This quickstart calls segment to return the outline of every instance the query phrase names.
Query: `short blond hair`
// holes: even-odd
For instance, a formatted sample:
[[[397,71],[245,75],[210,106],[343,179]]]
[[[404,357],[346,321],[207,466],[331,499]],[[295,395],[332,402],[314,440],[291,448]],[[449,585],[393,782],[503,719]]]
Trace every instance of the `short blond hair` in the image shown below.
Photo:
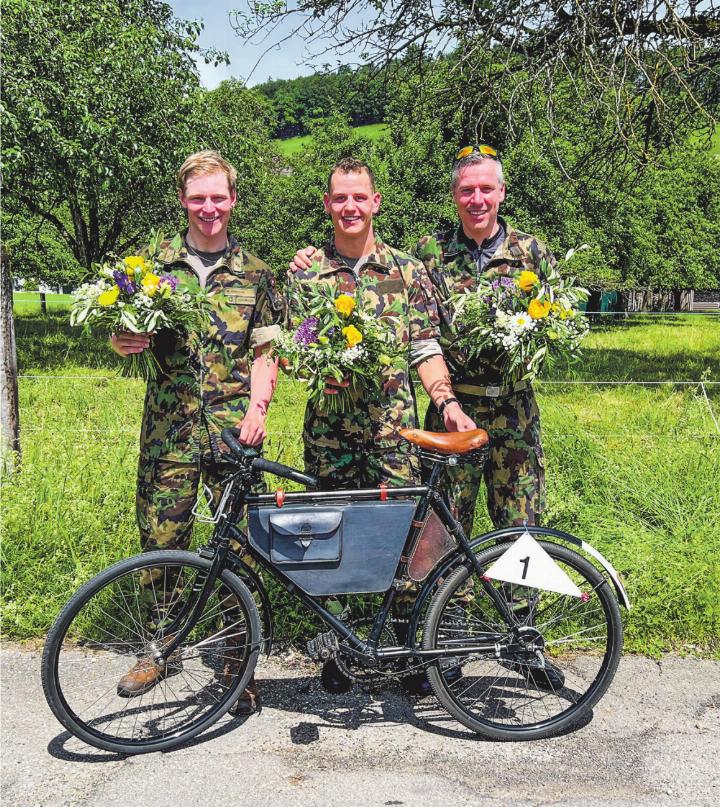
[[[184,193],[186,184],[189,178],[198,175],[206,175],[220,172],[225,174],[231,192],[236,189],[237,173],[236,169],[217,152],[213,150],[203,150],[190,155],[184,162],[177,173],[177,186],[179,191]]]
[[[369,177],[373,194],[376,190],[374,173],[367,162],[351,157],[346,157],[337,162],[332,168],[328,177],[327,184],[327,193],[331,194],[331,182],[335,173],[340,173],[345,174],[366,172]]]

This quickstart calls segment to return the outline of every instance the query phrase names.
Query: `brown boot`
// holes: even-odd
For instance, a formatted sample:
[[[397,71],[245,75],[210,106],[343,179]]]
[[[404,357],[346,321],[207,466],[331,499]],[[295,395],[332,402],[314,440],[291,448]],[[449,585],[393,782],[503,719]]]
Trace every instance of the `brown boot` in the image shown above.
[[[246,716],[261,711],[261,701],[256,681],[253,676],[245,690],[229,710],[230,714],[236,716]]]
[[[180,673],[183,668],[182,660],[177,652],[172,654],[165,664],[161,666],[148,656],[141,657],[119,681],[117,687],[117,694],[121,697],[130,698],[143,694],[151,689],[160,681],[166,677]],[[165,642],[169,642],[169,637]]]

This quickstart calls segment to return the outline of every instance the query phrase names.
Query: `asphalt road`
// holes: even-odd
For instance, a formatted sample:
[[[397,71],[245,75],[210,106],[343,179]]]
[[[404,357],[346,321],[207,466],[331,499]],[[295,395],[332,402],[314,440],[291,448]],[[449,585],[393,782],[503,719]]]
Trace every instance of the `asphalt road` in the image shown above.
[[[251,805],[277,807],[288,805],[400,805],[411,807],[442,805],[583,805],[716,805],[720,803],[720,662],[666,657],[661,663],[638,657],[624,657],[612,686],[586,725],[561,737],[529,743],[494,743],[477,739],[440,711],[433,698],[412,701],[395,688],[330,696],[321,689],[314,669],[301,661],[275,658],[261,662],[258,673],[265,702],[261,714],[246,718],[225,719],[191,744],[173,752],[131,757],[114,756],[83,745],[62,730],[45,703],[39,683],[39,653],[7,645],[0,653],[2,680],[2,804],[29,807],[104,807],[117,804],[150,807],[179,807],[187,805]]]

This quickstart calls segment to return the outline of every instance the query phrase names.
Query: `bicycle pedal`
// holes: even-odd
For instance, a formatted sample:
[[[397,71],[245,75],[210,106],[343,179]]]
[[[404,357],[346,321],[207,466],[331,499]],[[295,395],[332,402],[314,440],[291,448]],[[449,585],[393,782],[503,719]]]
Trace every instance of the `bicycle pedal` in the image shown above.
[[[315,661],[324,661],[336,656],[339,650],[339,645],[337,635],[332,631],[320,634],[313,639],[307,642],[307,654]]]

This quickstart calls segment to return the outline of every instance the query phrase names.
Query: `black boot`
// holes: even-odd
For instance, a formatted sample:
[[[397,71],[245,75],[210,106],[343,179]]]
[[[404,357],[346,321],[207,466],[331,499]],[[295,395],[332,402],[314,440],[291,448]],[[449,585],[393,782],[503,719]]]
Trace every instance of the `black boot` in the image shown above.
[[[352,687],[352,681],[345,673],[341,671],[334,659],[330,659],[324,663],[321,673],[321,683],[326,691],[333,694],[340,694],[348,692]]]

